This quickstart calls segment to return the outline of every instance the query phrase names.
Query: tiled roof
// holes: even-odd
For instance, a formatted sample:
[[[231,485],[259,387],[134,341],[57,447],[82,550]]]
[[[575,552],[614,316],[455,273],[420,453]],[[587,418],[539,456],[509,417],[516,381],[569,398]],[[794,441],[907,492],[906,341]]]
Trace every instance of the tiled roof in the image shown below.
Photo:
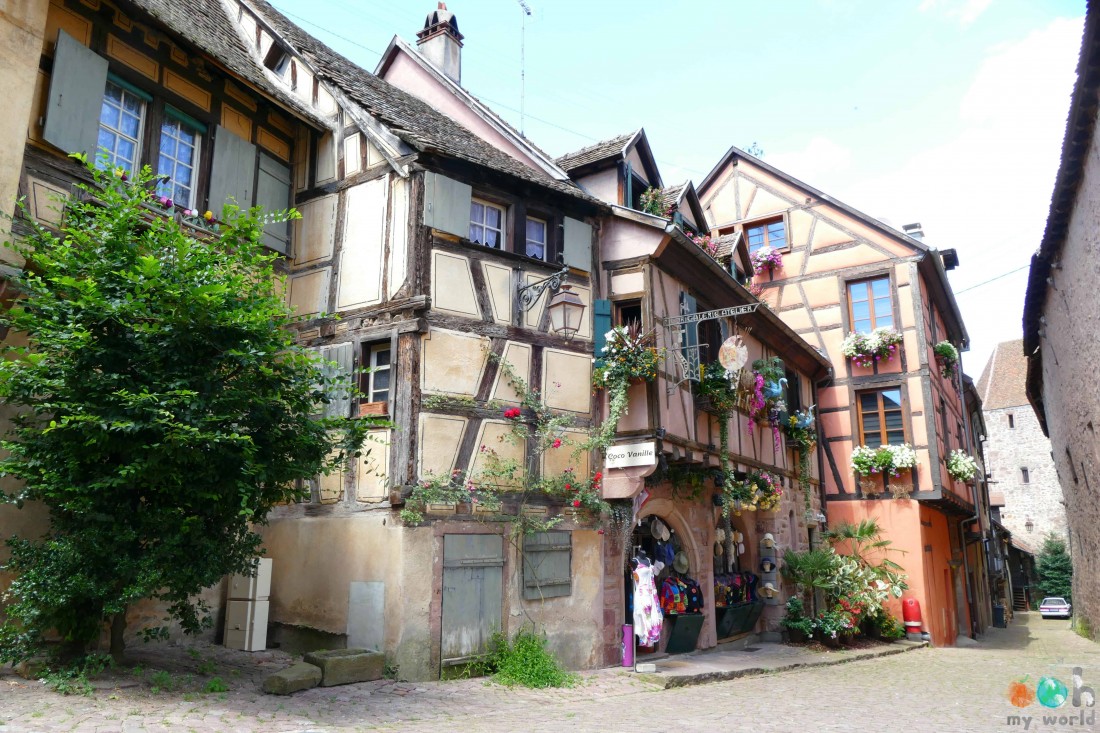
[[[674,209],[677,205],[682,194],[687,185],[687,181],[680,184],[662,189],[662,199],[661,201],[663,210]]]
[[[320,121],[319,116],[305,104],[267,78],[263,70],[242,40],[235,21],[227,15],[221,2],[210,2],[206,0],[132,0],[133,4],[147,13],[171,30],[220,62],[228,69],[315,123]]]
[[[596,162],[620,155],[628,142],[636,135],[638,131],[633,131],[595,144],[558,157],[555,161],[562,169],[568,172],[587,164]]]
[[[314,68],[320,78],[332,83],[416,150],[456,158],[493,169],[564,194],[591,202],[597,202],[572,182],[556,180],[527,166],[489,144],[472,132],[419,99],[385,82],[341,55],[290,21],[264,0],[248,0],[247,4],[260,14],[282,38]],[[227,4],[205,0],[134,0],[136,4],[160,20],[169,28],[225,64],[227,68],[268,92],[274,89],[279,99],[299,110],[302,105],[267,79],[258,61],[242,41],[235,21],[227,13]]]
[[[716,240],[717,246],[715,258],[720,260],[730,258],[733,252],[733,248],[740,237],[737,233],[731,233],[718,236]]]
[[[1027,359],[1024,354],[1022,339],[999,343],[989,359],[977,384],[978,391],[982,398],[984,411],[1011,407],[1025,406],[1029,404],[1026,394]]]

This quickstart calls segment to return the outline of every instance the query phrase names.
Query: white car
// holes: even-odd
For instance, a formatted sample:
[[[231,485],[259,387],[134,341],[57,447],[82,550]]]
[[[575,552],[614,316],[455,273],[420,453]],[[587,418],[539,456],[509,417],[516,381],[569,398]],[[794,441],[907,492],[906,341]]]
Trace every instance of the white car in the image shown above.
[[[1039,610],[1042,618],[1071,618],[1071,604],[1061,597],[1047,597],[1042,600]]]

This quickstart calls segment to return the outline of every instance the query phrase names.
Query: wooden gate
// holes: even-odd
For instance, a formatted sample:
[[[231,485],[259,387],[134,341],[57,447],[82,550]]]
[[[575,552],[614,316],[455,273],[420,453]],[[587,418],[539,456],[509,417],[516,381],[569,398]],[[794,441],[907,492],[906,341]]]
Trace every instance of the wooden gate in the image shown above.
[[[484,651],[491,635],[502,628],[503,578],[503,538],[499,535],[469,534],[444,535],[443,576],[442,581],[441,664],[444,668],[465,663]]]

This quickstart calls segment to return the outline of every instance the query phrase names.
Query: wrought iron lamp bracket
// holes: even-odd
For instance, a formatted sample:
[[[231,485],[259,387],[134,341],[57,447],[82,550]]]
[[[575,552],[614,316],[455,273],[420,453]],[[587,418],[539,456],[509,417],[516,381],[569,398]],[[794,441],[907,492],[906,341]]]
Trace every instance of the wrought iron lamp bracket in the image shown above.
[[[561,270],[541,280],[525,285],[517,285],[517,293],[519,297],[521,309],[526,312],[530,310],[546,290],[556,291],[560,288],[563,278],[569,273],[569,265],[564,265]]]

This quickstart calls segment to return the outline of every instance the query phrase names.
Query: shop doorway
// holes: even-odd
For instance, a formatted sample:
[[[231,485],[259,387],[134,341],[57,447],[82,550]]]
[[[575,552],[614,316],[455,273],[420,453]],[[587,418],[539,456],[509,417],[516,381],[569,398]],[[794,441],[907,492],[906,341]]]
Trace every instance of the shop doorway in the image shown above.
[[[715,532],[715,544],[713,550],[716,636],[719,642],[733,640],[753,630],[765,606],[756,596],[759,577],[752,564],[752,559],[756,556],[736,522],[720,517]]]
[[[649,516],[633,529],[629,551],[630,561],[625,571],[625,624],[634,625],[639,656],[661,652],[678,654],[695,651],[705,617],[703,611],[704,604],[702,590],[692,571],[690,553],[675,530],[661,517]],[[655,623],[660,625],[659,638],[644,637],[644,630],[653,628]],[[643,637],[636,636],[639,630],[643,631]],[[655,607],[647,613],[651,603]]]

